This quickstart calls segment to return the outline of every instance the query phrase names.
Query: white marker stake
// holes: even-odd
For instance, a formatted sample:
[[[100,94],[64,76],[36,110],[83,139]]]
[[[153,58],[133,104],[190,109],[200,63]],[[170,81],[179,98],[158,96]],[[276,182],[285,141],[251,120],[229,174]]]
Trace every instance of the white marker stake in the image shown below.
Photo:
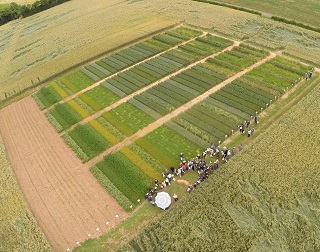
[[[92,236],[90,235],[92,234],[88,234],[88,237]]]
[[[99,231],[99,228],[96,228],[96,231]]]

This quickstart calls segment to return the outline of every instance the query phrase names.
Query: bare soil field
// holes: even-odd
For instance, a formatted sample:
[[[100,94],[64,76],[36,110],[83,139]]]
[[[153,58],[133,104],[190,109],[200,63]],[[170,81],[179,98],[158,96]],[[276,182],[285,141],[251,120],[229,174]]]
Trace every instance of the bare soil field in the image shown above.
[[[0,132],[7,149],[8,156],[25,197],[40,226],[56,252],[72,248],[89,237],[95,237],[108,230],[116,223],[124,219],[127,215],[123,210],[105,190],[64,143],[39,109],[32,98],[29,97],[0,110]]]

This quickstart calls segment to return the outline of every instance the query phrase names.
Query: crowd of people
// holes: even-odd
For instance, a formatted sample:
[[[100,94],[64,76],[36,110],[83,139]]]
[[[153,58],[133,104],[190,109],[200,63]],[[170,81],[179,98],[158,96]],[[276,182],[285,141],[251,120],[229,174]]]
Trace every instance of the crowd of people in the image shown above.
[[[162,183],[158,179],[154,179],[154,188],[150,188],[148,192],[145,195],[145,199],[155,206],[155,202],[152,198],[157,195],[158,191],[165,188],[165,187],[170,186],[171,182],[176,180],[176,176],[180,178],[184,176],[186,172],[192,172],[196,171],[198,175],[196,180],[193,184],[189,184],[187,188],[187,192],[190,193],[201,183],[209,177],[209,175],[219,168],[219,163],[227,163],[231,157],[235,155],[236,147],[233,147],[230,149],[225,146],[221,148],[221,140],[218,145],[213,144],[205,150],[203,151],[202,155],[198,154],[196,157],[186,160],[183,153],[179,154],[180,163],[178,168],[172,167],[168,170],[167,168],[162,174]],[[245,133],[247,128],[248,138],[255,132],[254,128],[248,129],[251,121],[245,121],[240,125],[238,127],[241,134]],[[255,125],[259,123],[256,115],[253,119]],[[176,201],[178,200],[178,196],[174,193],[172,197]],[[241,143],[238,147],[238,151],[242,151],[243,147]],[[210,156],[210,159],[207,159],[207,156]],[[216,160],[213,162],[214,158]]]

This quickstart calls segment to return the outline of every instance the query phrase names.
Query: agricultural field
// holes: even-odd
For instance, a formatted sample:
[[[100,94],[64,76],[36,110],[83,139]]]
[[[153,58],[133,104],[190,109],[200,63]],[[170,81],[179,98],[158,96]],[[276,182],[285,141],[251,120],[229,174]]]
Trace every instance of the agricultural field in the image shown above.
[[[2,251],[22,251],[20,250],[29,251],[52,251],[52,249],[29,208],[26,203],[23,196],[6,155],[6,150],[2,138],[0,138],[0,174],[1,172],[0,181],[1,201],[0,210],[1,214],[0,219],[0,234],[1,238],[0,249]]]
[[[317,0],[307,0],[302,2],[297,0],[293,1],[280,0],[272,1],[271,0],[260,2],[262,1],[240,0],[223,0],[217,2],[221,2],[238,6],[260,11],[266,13],[277,16],[282,17],[302,23],[315,27],[320,28],[319,23],[313,17],[317,16],[320,10]],[[281,8],[278,7],[281,6]]]
[[[167,1],[98,1],[94,6],[83,0],[68,2],[23,20],[16,20],[0,27],[0,108],[23,95],[29,96],[0,110],[0,132],[7,149],[5,160],[9,160],[15,175],[31,210],[24,205],[20,207],[32,227],[25,231],[20,228],[28,226],[22,221],[17,222],[23,235],[36,237],[13,243],[9,238],[6,247],[35,248],[40,244],[49,251],[78,251],[156,251],[156,249],[172,251],[192,251],[195,246],[202,251],[212,250],[237,251],[245,250],[260,251],[286,250],[291,251],[319,251],[319,199],[317,163],[317,156],[308,157],[309,150],[303,147],[301,161],[299,149],[303,146],[310,146],[318,153],[316,127],[318,118],[311,118],[319,108],[318,95],[319,91],[320,37],[318,33],[274,21],[268,18],[196,1],[183,0],[178,4]],[[154,178],[162,179],[162,173],[172,166],[177,168],[180,162],[179,153],[183,152],[186,159],[192,159],[213,144],[218,145],[238,146],[243,143],[245,148],[200,185],[191,195],[187,195],[186,184],[197,181],[197,173],[188,173],[180,184],[176,182],[164,190],[171,194],[178,192],[180,200],[164,213],[144,201],[145,192],[154,187]],[[239,125],[245,121],[251,121],[250,129],[256,128],[256,132],[251,138],[239,133]],[[10,216],[5,208],[4,231],[15,216]],[[5,180],[10,167],[6,161],[2,167],[6,169],[0,180]],[[51,245],[45,239],[32,216],[32,212]],[[302,22],[305,11],[304,6],[297,20]],[[165,233],[171,233],[169,242],[164,241]],[[258,116],[259,124],[253,125],[253,116]],[[186,232],[185,239],[181,240],[181,228]],[[311,72],[314,76],[306,82],[305,77]],[[109,240],[95,239],[105,234]],[[137,223],[135,228],[128,228],[130,222]],[[149,217],[140,219],[145,210]],[[250,8],[249,3],[245,1],[244,6]],[[316,7],[309,15],[315,15]],[[288,11],[288,18],[294,15]],[[142,232],[131,240],[143,228]]]
[[[320,64],[319,54],[319,34],[247,13],[236,11],[231,9],[193,1],[183,0],[183,4],[176,5],[167,0],[159,3],[153,0],[149,2],[141,1],[126,2],[112,1],[99,1],[94,5],[84,0],[78,0],[69,2],[26,19],[14,21],[0,27],[0,73],[3,80],[0,86],[0,99],[5,105],[4,100],[18,96],[24,92],[32,93],[34,89],[43,83],[54,80],[65,74],[67,75],[74,70],[85,63],[92,63],[112,50],[117,51],[122,47],[136,43],[182,21],[212,32],[239,39],[248,39],[251,43],[261,45],[267,48],[281,48],[287,53],[293,54],[294,56]],[[313,6],[308,9],[309,15],[318,8],[316,3],[308,1],[305,6]],[[89,23],[82,19],[84,15],[88,17]],[[310,16],[309,21],[316,20],[316,14],[315,17]],[[128,17],[125,21],[120,18],[124,15]],[[106,30],[105,23],[109,24]],[[139,12],[138,16],[133,14]],[[60,29],[61,25],[65,28]]]
[[[309,94],[277,120],[265,131],[260,133],[251,144],[206,181],[191,194],[181,200],[172,209],[150,224],[137,236],[117,251],[184,251],[197,249],[203,251],[277,251],[318,251],[320,247],[320,233],[319,212],[320,208],[319,187],[320,180],[318,156],[309,152],[316,153],[320,152],[318,131],[319,117],[314,116],[320,108],[319,84]],[[184,230],[184,239],[179,235]],[[310,237],[307,240],[301,237]]]

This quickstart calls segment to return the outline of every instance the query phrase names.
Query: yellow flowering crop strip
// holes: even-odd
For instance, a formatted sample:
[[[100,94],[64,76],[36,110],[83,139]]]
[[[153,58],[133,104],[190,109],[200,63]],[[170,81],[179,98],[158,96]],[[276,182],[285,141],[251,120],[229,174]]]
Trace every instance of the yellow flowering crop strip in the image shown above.
[[[73,100],[70,100],[66,102],[82,117],[85,118],[89,116],[90,114],[77,103]]]
[[[109,142],[114,145],[115,144],[119,142],[119,139],[117,138],[103,127],[99,122],[95,120],[91,120],[90,122],[89,120],[89,124],[96,130]]]

